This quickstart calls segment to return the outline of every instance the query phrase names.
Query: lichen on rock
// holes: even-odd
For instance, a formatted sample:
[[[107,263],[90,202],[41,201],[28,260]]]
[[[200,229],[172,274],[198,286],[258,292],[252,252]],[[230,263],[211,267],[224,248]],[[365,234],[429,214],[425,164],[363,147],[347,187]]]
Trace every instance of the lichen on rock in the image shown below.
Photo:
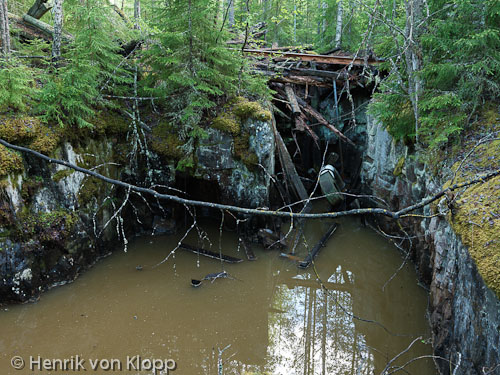
[[[454,230],[461,238],[463,242],[467,247],[478,268],[479,272],[488,286],[500,297],[500,177],[498,176],[487,181],[471,186],[464,191],[458,192],[456,197],[453,214],[449,214],[449,220]],[[480,145],[457,173],[454,183],[464,182],[473,178],[479,173],[483,173],[500,168],[500,140]],[[458,161],[452,168],[455,172],[460,165]],[[444,186],[445,188],[451,185],[452,181],[450,179]]]

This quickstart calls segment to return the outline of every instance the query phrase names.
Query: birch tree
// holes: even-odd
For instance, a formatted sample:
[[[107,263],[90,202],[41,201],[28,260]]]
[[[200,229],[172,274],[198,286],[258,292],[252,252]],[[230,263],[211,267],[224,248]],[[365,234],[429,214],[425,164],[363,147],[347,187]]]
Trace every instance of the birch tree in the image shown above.
[[[134,3],[134,29],[140,30],[141,7],[140,0],[135,0]]]
[[[336,29],[335,40],[335,48],[341,48],[342,37],[343,21],[343,7],[342,0],[338,0],[337,13]]]
[[[61,42],[62,38],[63,16],[63,10],[62,8],[63,0],[55,0],[53,9],[54,23],[54,29],[52,49],[52,59],[54,62],[58,61],[61,57]]]
[[[419,98],[422,91],[422,81],[419,75],[422,65],[419,37],[422,18],[423,0],[405,0],[406,19],[405,30],[406,43],[405,56],[406,65],[408,77],[408,91],[413,109],[415,120],[415,136],[418,144],[419,133],[418,135],[420,119],[419,116]]]
[[[8,20],[7,0],[0,0],[0,35],[1,49],[4,56],[7,57],[10,53],[10,32]]]

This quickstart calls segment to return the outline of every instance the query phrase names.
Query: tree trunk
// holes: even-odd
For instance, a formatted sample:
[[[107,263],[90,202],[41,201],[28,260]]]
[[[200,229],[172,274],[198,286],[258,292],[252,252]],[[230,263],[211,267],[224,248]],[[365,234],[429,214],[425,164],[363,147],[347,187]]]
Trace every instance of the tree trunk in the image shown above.
[[[62,8],[63,0],[55,0],[54,3],[53,13],[54,19],[54,28],[52,48],[52,60],[55,62],[59,60],[61,56],[61,42],[62,38],[63,16],[63,10]]]
[[[423,81],[418,75],[422,66],[420,45],[419,43],[420,31],[418,26],[422,19],[423,0],[405,0],[406,16],[405,34],[407,47],[405,51],[405,57],[408,76],[408,90],[415,118],[415,133],[416,141],[418,144],[419,134],[419,98],[423,88]]]
[[[7,0],[0,0],[0,36],[1,48],[2,54],[7,58],[10,53],[10,33],[8,17]]]
[[[336,31],[335,38],[335,48],[341,48],[342,35],[343,21],[343,9],[342,0],[339,0],[338,4],[337,13]]]
[[[230,28],[234,27],[235,21],[235,11],[234,4],[235,0],[227,0],[227,5],[225,6],[229,7],[228,12],[228,25]]]
[[[140,30],[140,27],[141,9],[140,0],[135,0],[134,3],[134,29]]]

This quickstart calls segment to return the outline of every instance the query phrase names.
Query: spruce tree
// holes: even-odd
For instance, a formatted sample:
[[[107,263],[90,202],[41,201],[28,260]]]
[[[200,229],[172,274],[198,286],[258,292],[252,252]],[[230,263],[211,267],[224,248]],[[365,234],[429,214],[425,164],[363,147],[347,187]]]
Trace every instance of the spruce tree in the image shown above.
[[[225,33],[214,23],[216,1],[196,0],[173,0],[161,5],[157,12],[157,17],[154,27],[155,32],[151,35],[153,41],[144,53],[143,64],[152,70],[141,83],[148,95],[162,98],[173,123],[178,125],[182,137],[200,135],[199,123],[205,111],[215,106],[217,97],[236,93],[241,63],[237,51],[228,49],[225,43],[226,38],[220,37],[219,33]]]
[[[115,34],[114,25],[110,23],[110,8],[106,6],[102,0],[87,0],[83,3],[77,0],[70,0],[65,2],[71,10],[71,23],[73,27],[72,32],[76,37],[61,53],[62,61],[48,77],[39,96],[40,101],[38,109],[44,119],[49,122],[55,122],[62,126],[70,126],[91,127],[93,115],[98,107],[106,104],[102,97],[102,91],[115,92],[120,89],[123,84],[129,81],[129,77],[124,67],[118,67],[122,59],[119,53],[119,43],[111,37]]]

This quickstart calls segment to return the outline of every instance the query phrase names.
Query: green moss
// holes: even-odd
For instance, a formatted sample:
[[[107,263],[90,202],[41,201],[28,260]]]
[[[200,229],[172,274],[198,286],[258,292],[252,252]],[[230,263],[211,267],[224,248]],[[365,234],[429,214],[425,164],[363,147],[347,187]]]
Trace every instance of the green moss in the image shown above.
[[[22,158],[15,152],[8,149],[2,145],[0,145],[0,177],[9,175],[9,174],[23,171],[23,165]]]
[[[125,134],[128,132],[130,121],[119,114],[113,111],[101,111],[96,118],[91,121],[94,126],[94,132],[100,135],[116,135]]]
[[[393,174],[393,175],[397,177],[401,175],[402,173],[405,162],[405,158],[403,155],[398,161],[394,169]]]
[[[53,152],[59,143],[63,133],[62,129],[57,127],[53,128],[50,127],[41,123],[39,119],[27,116],[19,116],[17,117],[5,117],[0,119],[0,137],[11,143],[19,144],[33,149],[39,152],[47,155]]]
[[[103,181],[97,178],[93,177],[87,177],[84,181],[78,193],[78,202],[81,207],[86,205],[95,199],[98,198],[101,192],[105,187]]]
[[[212,120],[212,127],[219,130],[230,133],[237,136],[241,131],[242,126],[242,122],[250,118],[265,122],[271,121],[271,113],[268,111],[263,109],[259,103],[250,101],[242,97],[236,97],[228,102],[216,118]]]
[[[246,99],[242,97],[237,97],[233,102],[233,111],[235,115],[239,117],[242,121],[252,118],[261,121],[271,121],[271,113],[268,111],[263,109],[261,105],[257,102],[253,102]]]
[[[241,129],[240,122],[235,116],[230,113],[225,113],[223,112],[216,117],[212,122],[212,127],[216,129],[236,135],[240,133]]]
[[[26,204],[29,204],[35,195],[38,190],[43,186],[43,178],[40,176],[34,176],[36,177],[28,178],[24,179],[22,185],[21,191],[21,195]]]
[[[63,169],[58,171],[52,176],[52,180],[57,183],[58,182],[74,173],[74,170],[72,169]]]
[[[59,243],[61,244],[72,235],[75,227],[78,221],[78,217],[76,212],[62,209],[46,213],[32,213],[22,212],[19,216],[19,220],[20,226],[17,230],[17,237],[22,240],[27,241],[36,238],[43,243]]]
[[[454,215],[449,215],[449,220],[455,232],[460,236],[463,243],[468,247],[470,255],[474,260],[482,277],[487,285],[500,297],[500,177],[496,177],[486,182],[477,184],[458,194],[455,206]],[[474,153],[462,167],[453,183],[458,183],[468,181],[479,173],[483,173],[500,168],[500,156],[499,152],[500,142],[496,141],[479,146]],[[460,163],[457,162],[451,169],[456,170]],[[450,180],[443,187],[451,186]]]
[[[162,123],[153,128],[152,132],[151,145],[152,148],[156,153],[169,159],[178,160],[182,159],[184,155],[183,151],[179,147],[184,144],[173,127],[167,123]]]
[[[234,153],[235,157],[243,162],[247,166],[249,170],[254,170],[258,163],[258,159],[257,155],[250,150],[249,138],[249,134],[246,132],[234,138]]]

